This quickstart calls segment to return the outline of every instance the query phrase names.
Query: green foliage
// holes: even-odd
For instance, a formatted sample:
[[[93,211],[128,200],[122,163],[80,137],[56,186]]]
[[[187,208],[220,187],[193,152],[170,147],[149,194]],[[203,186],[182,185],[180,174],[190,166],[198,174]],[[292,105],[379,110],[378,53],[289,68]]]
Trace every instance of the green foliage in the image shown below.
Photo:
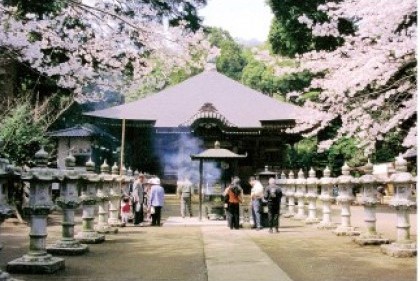
[[[216,62],[216,67],[219,72],[223,73],[228,76],[235,80],[241,80],[242,72],[247,63],[245,58],[241,47],[236,42],[227,40],[221,43],[221,47],[220,56],[217,57]]]
[[[344,42],[341,38],[328,37],[316,37],[312,35],[311,31],[306,25],[299,23],[298,19],[301,15],[305,14],[317,22],[323,22],[327,20],[327,15],[317,10],[318,5],[325,3],[325,0],[304,1],[284,0],[269,0],[268,2],[275,16],[271,25],[268,39],[273,53],[291,57],[312,50],[332,50]],[[339,24],[339,30],[343,32],[348,33],[353,31],[352,25],[342,19]]]
[[[32,159],[36,151],[43,145],[47,144],[47,140],[44,136],[44,128],[34,121],[32,111],[29,102],[24,102],[11,111],[10,114],[5,117],[0,124],[0,138],[4,141],[4,145],[1,149],[3,154],[12,161],[14,161],[18,164],[22,164]]]
[[[317,149],[318,139],[315,137],[312,137],[303,139],[297,143],[296,143],[294,147],[289,147],[287,152],[289,160],[288,166],[292,169],[300,169],[309,170],[311,167],[318,171],[323,171],[327,165],[330,168],[334,176],[341,175],[341,168],[347,160],[348,165],[352,167],[360,166],[366,163],[366,159],[363,155],[363,151],[358,148],[357,141],[353,138],[341,138],[326,151],[322,152],[318,152]]]
[[[272,67],[268,67],[263,63],[254,59],[249,59],[248,63],[245,67],[243,71],[242,78],[242,83],[266,94],[272,96],[275,94],[285,96],[286,93],[293,91],[298,91],[303,89],[309,85],[312,77],[310,73],[306,71],[305,72],[286,74],[282,76],[276,76]]]
[[[22,17],[28,13],[36,14],[40,18],[42,18],[42,15],[57,12],[63,8],[66,4],[66,2],[61,0],[47,0],[49,1],[39,0],[32,1],[24,0],[3,0],[3,4],[6,6],[16,6],[19,8],[15,16]]]
[[[385,137],[383,141],[377,142],[375,154],[374,152],[373,157],[373,161],[378,163],[385,162],[390,162],[395,160],[395,156],[401,153],[405,150],[402,144],[404,137],[401,131],[395,131],[388,133]]]

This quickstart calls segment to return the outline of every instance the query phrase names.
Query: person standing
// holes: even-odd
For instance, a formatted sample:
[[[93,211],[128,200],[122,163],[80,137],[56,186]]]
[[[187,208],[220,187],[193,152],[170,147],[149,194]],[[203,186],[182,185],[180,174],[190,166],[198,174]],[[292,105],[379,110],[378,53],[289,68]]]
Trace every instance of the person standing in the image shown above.
[[[268,210],[268,216],[269,232],[273,234],[273,227],[275,232],[279,232],[278,228],[279,226],[279,217],[280,205],[282,194],[281,188],[276,185],[275,183],[275,179],[270,177],[268,186],[264,189],[264,198],[267,202]]]
[[[255,177],[251,177],[249,182],[252,187],[251,190],[251,206],[252,216],[254,223],[254,229],[255,227],[257,231],[263,228],[261,223],[262,201],[264,193],[264,188],[259,180],[258,181]]]
[[[144,181],[145,177],[143,174],[139,174],[137,178],[134,182],[133,184],[132,197],[133,202],[132,206],[134,214],[134,226],[138,226],[139,224],[143,223],[144,219],[143,211],[144,191]]]
[[[152,218],[152,222],[151,225],[154,226],[160,226],[161,216],[162,207],[164,206],[164,195],[165,195],[163,187],[160,184],[160,179],[156,177],[149,180],[150,185],[151,183],[150,200],[150,206],[151,210],[150,210]]]
[[[190,182],[188,178],[184,178],[184,180],[178,183],[177,192],[178,198],[182,199],[181,200],[181,214],[182,218],[185,218],[188,209],[189,216],[193,218],[192,207],[192,198],[194,190],[192,183]]]
[[[239,229],[240,202],[241,204],[243,200],[243,190],[239,183],[240,183],[240,179],[238,177],[234,177],[234,178],[231,185],[225,190],[224,194],[227,198],[228,204],[228,210],[229,214],[228,219],[228,225],[231,229],[236,228],[234,229]]]

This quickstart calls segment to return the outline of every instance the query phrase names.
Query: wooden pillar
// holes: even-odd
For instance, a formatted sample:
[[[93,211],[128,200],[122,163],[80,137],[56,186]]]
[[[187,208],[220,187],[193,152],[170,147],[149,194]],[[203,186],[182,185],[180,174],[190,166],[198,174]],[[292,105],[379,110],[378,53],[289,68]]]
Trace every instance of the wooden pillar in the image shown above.
[[[202,194],[203,176],[203,160],[201,159],[200,158],[199,169],[200,176],[199,181],[199,221],[203,220],[202,219]]]

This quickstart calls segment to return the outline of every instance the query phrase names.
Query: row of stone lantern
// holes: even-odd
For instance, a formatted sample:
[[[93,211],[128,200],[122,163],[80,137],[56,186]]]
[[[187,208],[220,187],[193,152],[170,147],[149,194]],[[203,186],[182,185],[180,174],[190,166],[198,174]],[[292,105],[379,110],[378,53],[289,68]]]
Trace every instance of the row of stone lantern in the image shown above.
[[[283,213],[283,217],[304,221],[307,224],[315,224],[320,229],[331,229],[337,235],[354,236],[353,241],[361,245],[381,245],[382,252],[389,255],[399,257],[412,256],[416,255],[416,243],[410,240],[410,225],[408,216],[410,208],[416,204],[410,200],[411,186],[416,181],[407,170],[407,163],[401,155],[395,160],[396,173],[389,178],[389,182],[394,184],[396,191],[389,204],[396,209],[397,217],[397,240],[393,243],[376,231],[376,206],[378,202],[376,196],[376,188],[380,183],[373,175],[373,166],[369,161],[365,167],[366,174],[357,179],[350,175],[350,167],[345,163],[342,169],[342,175],[336,178],[331,178],[331,172],[327,167],[323,173],[323,177],[318,180],[315,176],[315,171],[311,169],[306,180],[302,170],[298,171],[298,176],[295,180],[294,173],[290,171],[287,179],[284,171],[277,183],[282,187],[287,203],[287,212]],[[364,211],[366,230],[362,233],[351,225],[351,204],[355,199],[352,191],[355,184],[361,184],[363,189],[361,202],[364,207]],[[340,204],[341,212],[341,221],[339,226],[331,221],[331,204],[335,200]],[[322,203],[322,221],[316,217],[316,202],[318,198]],[[338,189],[338,196],[334,198],[333,189],[336,185]],[[308,203],[308,215],[305,214],[305,197]],[[298,201],[296,214],[295,210],[295,197]],[[318,185],[322,192],[318,195]]]
[[[29,203],[26,207],[30,215],[30,241],[29,252],[21,257],[8,263],[7,268],[8,272],[31,273],[52,273],[65,267],[64,259],[52,255],[79,255],[87,252],[89,247],[85,244],[93,244],[104,242],[106,233],[117,233],[118,229],[115,227],[122,225],[118,219],[119,203],[122,194],[121,190],[133,180],[131,169],[127,172],[125,168],[121,168],[121,176],[115,163],[112,169],[112,175],[106,160],[100,167],[100,174],[94,173],[95,165],[90,159],[86,164],[86,171],[75,170],[75,159],[71,154],[65,159],[66,169],[62,170],[52,169],[47,167],[48,154],[43,148],[35,154],[36,167],[21,175],[21,180],[30,182],[30,190]],[[47,228],[47,218],[53,207],[51,186],[54,181],[60,183],[60,197],[57,198],[56,203],[63,210],[62,229],[62,238],[52,245],[46,246]],[[75,220],[75,210],[82,205],[82,229],[76,236],[74,232]],[[98,224],[94,225],[96,205],[98,205]]]

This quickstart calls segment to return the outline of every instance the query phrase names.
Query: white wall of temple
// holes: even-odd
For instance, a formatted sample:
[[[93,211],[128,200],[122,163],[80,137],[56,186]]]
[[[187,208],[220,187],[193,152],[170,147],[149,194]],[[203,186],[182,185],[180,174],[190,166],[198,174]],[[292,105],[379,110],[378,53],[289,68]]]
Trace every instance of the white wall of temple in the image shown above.
[[[77,138],[60,138],[58,142],[57,153],[57,165],[59,169],[65,168],[65,158],[67,157],[70,150],[71,148],[73,153],[77,159],[78,155],[90,154],[91,148],[91,142],[89,138],[83,138],[79,137]]]

